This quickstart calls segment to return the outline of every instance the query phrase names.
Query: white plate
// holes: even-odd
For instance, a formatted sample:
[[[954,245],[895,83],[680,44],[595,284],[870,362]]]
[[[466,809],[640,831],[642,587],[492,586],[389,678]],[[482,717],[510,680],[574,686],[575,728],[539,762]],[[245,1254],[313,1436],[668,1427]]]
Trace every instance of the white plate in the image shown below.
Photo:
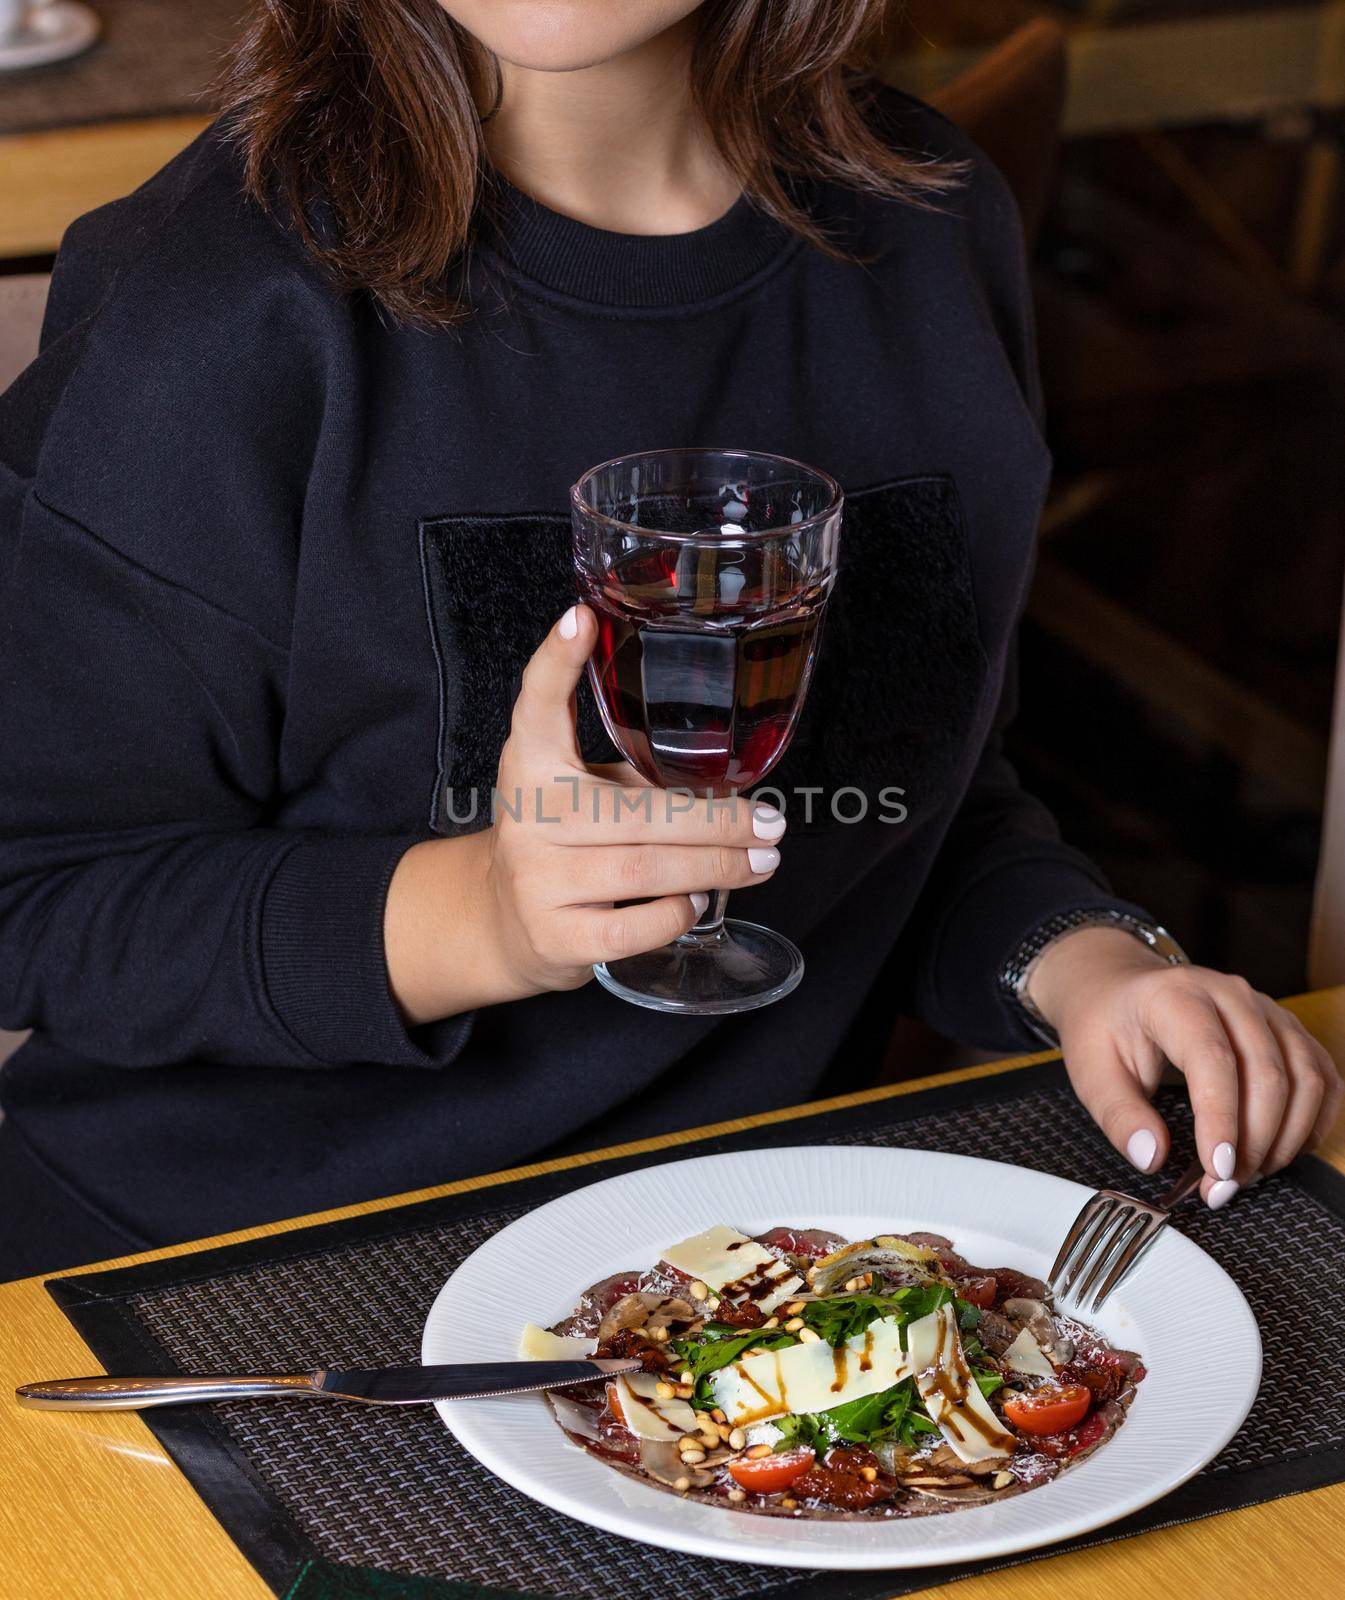
[[[1054,1482],[1003,1502],[932,1516],[867,1523],[767,1518],[680,1498],[622,1474],[567,1441],[541,1395],[438,1404],[444,1423],[481,1463],[524,1494],[583,1522],[653,1545],[712,1557],[802,1568],[897,1568],[1000,1556],[1065,1539],[1102,1526],[1170,1492],[1216,1455],[1237,1430],[1252,1404],[1260,1379],[1261,1341],[1248,1303],[1226,1273],[1199,1248],[1170,1227],[1095,1321],[1114,1345],[1139,1351],[1148,1369],[1125,1424],[1102,1449]],[[884,1231],[940,1231],[972,1263],[1045,1275],[1065,1228],[1089,1192],[1078,1184],[1010,1165],[944,1154],[856,1147],[800,1147],[695,1158],[616,1176],[564,1195],[502,1229],[459,1266],[432,1306],[421,1343],[424,1363],[514,1360],[523,1322],[550,1324],[569,1314],[585,1287],[615,1272],[651,1267],[666,1246],[720,1221],[756,1234],[771,1226],[824,1227],[854,1240]]]

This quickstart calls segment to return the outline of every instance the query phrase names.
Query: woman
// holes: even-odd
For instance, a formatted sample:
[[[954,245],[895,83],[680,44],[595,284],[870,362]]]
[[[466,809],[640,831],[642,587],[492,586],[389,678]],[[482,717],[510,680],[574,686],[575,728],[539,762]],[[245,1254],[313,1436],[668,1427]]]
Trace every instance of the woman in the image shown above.
[[[1211,1206],[1285,1162],[1336,1114],[1341,1088],[1326,1055],[1289,1016],[1238,979],[1168,962],[1148,912],[1118,901],[1018,785],[999,748],[1012,700],[1011,647],[1047,474],[1020,234],[1003,182],[962,136],[928,109],[842,70],[873,33],[879,4],[569,0],[269,0],[234,58],[228,116],[139,192],[76,223],[61,248],[41,356],[4,399],[0,428],[4,569],[0,1021],[36,1032],[3,1074],[4,1271],[34,1271],[808,1098],[876,983],[954,1037],[1009,1049],[1057,1032],[1078,1094],[1118,1149],[1144,1171],[1165,1160],[1168,1134],[1149,1102],[1165,1054],[1188,1076]],[[589,809],[621,780],[586,699],[571,709],[596,624],[572,599],[565,490],[585,467],[625,450],[725,443],[814,461],[847,489],[842,567],[817,678],[795,746],[774,776],[788,812]],[[752,912],[801,943],[810,968],[802,988],[770,1009],[723,1021],[669,1017],[621,1004],[589,981],[592,962],[661,945],[693,923],[695,890],[753,887]],[[570,778],[579,801],[549,826],[531,809],[470,820],[463,796],[497,778],[504,794]]]

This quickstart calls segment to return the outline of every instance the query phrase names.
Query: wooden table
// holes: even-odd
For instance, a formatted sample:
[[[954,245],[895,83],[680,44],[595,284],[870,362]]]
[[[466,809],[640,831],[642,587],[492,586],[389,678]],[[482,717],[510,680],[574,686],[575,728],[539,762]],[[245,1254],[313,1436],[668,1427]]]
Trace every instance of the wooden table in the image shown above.
[[[69,1596],[96,1600],[263,1600],[270,1593],[135,1413],[53,1415],[21,1411],[9,1397],[16,1383],[33,1377],[84,1374],[102,1370],[35,1277],[0,1287],[0,1590],[14,1600]],[[1345,1593],[1345,1483],[1255,1507],[1038,1562],[1027,1576],[1013,1568],[962,1581],[955,1586],[958,1600],[1018,1600],[1028,1587],[1036,1600],[1151,1600],[1158,1594],[1180,1594],[1183,1600],[1239,1600],[1243,1596],[1274,1592],[1311,1552],[1314,1594]],[[510,1179],[585,1165],[606,1156],[664,1149],[705,1136],[790,1120],[795,1115],[877,1101],[930,1086],[998,1074],[1047,1057],[1040,1055],[997,1062],[802,1107],[495,1174],[104,1263],[85,1271],[168,1257],[440,1195],[482,1188]],[[1345,1066],[1345,991],[1344,987],[1296,998],[1287,1004]],[[1345,1123],[1337,1127],[1321,1154],[1345,1172]]]
[[[209,121],[205,117],[183,116],[105,123],[0,137],[0,259],[53,255],[66,227],[77,217],[136,188],[181,151]]]

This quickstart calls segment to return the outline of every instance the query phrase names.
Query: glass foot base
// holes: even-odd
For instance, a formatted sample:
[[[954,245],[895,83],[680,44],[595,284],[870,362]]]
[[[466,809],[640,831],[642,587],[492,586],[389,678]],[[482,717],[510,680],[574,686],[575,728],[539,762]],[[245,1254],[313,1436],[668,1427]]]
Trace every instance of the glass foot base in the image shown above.
[[[690,1015],[730,1014],[759,1008],[781,999],[797,986],[804,973],[803,957],[791,940],[762,926],[738,920],[725,920],[717,934],[685,937],[669,945],[644,954],[594,966],[595,976],[606,989],[628,1002],[653,1010]]]

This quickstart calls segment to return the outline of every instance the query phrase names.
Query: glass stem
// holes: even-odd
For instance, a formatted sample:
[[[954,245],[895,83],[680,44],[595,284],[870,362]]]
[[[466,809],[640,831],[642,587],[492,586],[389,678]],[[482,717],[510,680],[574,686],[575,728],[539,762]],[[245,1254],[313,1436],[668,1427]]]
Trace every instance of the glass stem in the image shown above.
[[[709,891],[709,903],[706,910],[693,927],[679,942],[703,943],[712,941],[720,936],[729,895],[729,890]]]

